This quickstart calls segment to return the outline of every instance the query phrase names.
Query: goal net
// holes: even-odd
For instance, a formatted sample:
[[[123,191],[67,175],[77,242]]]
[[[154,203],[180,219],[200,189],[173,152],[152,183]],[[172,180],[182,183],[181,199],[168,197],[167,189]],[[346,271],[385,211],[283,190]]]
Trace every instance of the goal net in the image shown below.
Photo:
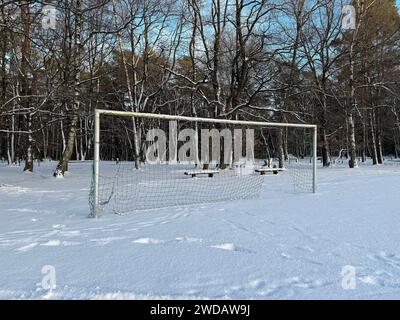
[[[92,217],[98,217],[104,211],[125,214],[161,208],[227,201],[263,198],[282,192],[315,192],[316,184],[316,127],[312,125],[212,119],[126,112],[106,110],[96,110],[95,123],[95,146],[92,181],[90,190],[89,201]]]

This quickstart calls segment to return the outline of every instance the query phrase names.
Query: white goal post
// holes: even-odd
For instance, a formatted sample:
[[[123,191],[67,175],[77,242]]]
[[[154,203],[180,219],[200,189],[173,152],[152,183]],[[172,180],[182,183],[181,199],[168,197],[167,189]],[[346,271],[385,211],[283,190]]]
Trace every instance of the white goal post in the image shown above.
[[[316,193],[317,183],[317,126],[309,124],[285,123],[279,123],[252,121],[205,118],[182,116],[160,114],[142,113],[123,111],[96,109],[95,112],[94,139],[93,175],[91,195],[92,195],[91,204],[91,217],[99,218],[100,214],[100,148],[101,138],[100,131],[101,117],[103,116],[124,117],[148,119],[163,121],[179,121],[199,123],[224,124],[224,125],[262,127],[277,128],[295,128],[312,129],[312,145],[310,161],[312,165],[312,192]]]

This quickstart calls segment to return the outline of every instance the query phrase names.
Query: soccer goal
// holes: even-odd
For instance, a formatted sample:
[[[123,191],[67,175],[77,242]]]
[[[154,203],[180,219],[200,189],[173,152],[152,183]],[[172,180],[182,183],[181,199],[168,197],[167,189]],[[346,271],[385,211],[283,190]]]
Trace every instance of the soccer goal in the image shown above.
[[[308,124],[279,123],[239,120],[230,120],[107,110],[95,110],[95,121],[93,169],[89,200],[92,217],[99,217],[103,211],[125,214],[169,207],[187,206],[226,201],[245,200],[270,197],[283,192],[316,192],[317,166],[317,126]]]

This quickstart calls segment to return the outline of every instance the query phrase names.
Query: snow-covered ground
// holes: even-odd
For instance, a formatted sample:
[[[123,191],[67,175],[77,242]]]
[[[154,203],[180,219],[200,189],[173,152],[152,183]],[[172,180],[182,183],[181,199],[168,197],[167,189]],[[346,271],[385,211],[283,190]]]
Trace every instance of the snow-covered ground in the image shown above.
[[[149,211],[144,213],[122,216],[107,214],[97,220],[88,218],[88,196],[91,168],[90,163],[71,163],[69,172],[64,179],[55,179],[50,175],[56,163],[41,164],[33,174],[21,172],[22,167],[10,167],[0,164],[0,299],[28,298],[81,299],[203,298],[220,299],[312,299],[341,298],[345,299],[392,298],[400,299],[400,163],[374,167],[368,165],[352,170],[340,167],[319,170],[318,194],[295,193],[284,187],[287,183],[286,173],[277,176],[266,175],[262,194],[260,200],[245,200]],[[54,266],[56,274],[56,289],[50,293],[42,287],[43,277],[42,268],[47,265]],[[355,267],[355,289],[343,289],[341,272],[344,266]]]

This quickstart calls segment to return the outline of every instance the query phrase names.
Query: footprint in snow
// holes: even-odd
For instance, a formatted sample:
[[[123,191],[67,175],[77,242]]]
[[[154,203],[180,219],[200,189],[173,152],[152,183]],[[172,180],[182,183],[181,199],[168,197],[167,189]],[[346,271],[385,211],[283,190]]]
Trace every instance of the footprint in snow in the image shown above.
[[[96,239],[92,239],[89,241],[94,242],[98,245],[106,245],[114,241],[126,239],[126,237],[108,237],[106,238]]]
[[[372,285],[378,285],[379,283],[379,279],[376,277],[372,275],[365,275],[367,276],[358,277],[359,280],[365,284]]]
[[[202,242],[203,240],[203,239],[191,237],[185,236],[183,237],[176,237],[175,240],[179,242]]]
[[[80,242],[68,241],[63,241],[62,244],[64,246],[74,246],[82,244]]]
[[[213,245],[209,247],[214,248],[222,250],[231,251],[235,251],[237,250],[236,246],[232,243],[223,243],[225,244]]]
[[[48,232],[40,236],[40,238],[45,238],[57,235],[59,234],[60,230],[55,230]]]
[[[39,244],[42,246],[60,246],[61,243],[60,240],[50,240],[45,243]]]
[[[56,224],[52,226],[54,229],[59,229],[64,228],[67,226],[60,224]]]
[[[140,244],[160,244],[165,242],[163,241],[158,239],[150,238],[140,238],[135,240],[134,239],[133,243]]]
[[[208,247],[221,250],[228,251],[249,253],[252,254],[256,252],[242,247],[238,247],[233,243],[222,243],[224,244],[212,245]]]
[[[265,287],[266,284],[265,281],[264,281],[260,279],[255,279],[257,280],[250,281],[249,286],[253,289],[260,289],[264,287]]]
[[[286,279],[286,283],[291,287],[301,288],[308,289],[312,289],[322,287],[330,283],[327,282],[319,279],[313,280],[309,280],[305,279],[296,276]]]
[[[29,251],[38,245],[38,243],[32,243],[30,244],[29,244],[25,246],[19,248],[14,251],[21,252],[25,252]]]
[[[71,230],[69,231],[62,231],[61,234],[62,236],[67,237],[75,237],[80,235],[80,231],[78,230]]]

